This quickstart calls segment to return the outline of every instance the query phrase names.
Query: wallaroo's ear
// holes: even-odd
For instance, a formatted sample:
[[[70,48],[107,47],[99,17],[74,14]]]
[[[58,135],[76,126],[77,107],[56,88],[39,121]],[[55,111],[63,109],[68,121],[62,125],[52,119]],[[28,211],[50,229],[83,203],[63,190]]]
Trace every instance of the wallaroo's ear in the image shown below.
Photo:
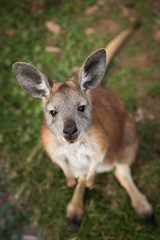
[[[22,62],[18,62],[14,64],[13,64],[12,68],[20,84],[28,93],[34,97],[41,98],[42,98],[50,94],[50,87],[48,79],[46,76],[33,66],[29,64]]]
[[[105,49],[101,49],[97,51],[92,53],[86,60],[82,66],[80,71],[80,75],[79,84],[81,89],[85,91],[94,88],[99,85],[99,84],[103,77],[105,73],[106,67],[106,53]]]

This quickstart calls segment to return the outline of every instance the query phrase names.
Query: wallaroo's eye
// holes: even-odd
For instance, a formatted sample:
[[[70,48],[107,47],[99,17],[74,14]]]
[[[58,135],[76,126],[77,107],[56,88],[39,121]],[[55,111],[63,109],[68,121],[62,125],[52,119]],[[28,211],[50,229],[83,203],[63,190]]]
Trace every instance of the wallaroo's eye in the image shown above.
[[[58,113],[54,110],[50,110],[50,114],[53,116],[54,116]]]
[[[85,111],[85,106],[83,105],[78,107],[78,111],[83,112]]]

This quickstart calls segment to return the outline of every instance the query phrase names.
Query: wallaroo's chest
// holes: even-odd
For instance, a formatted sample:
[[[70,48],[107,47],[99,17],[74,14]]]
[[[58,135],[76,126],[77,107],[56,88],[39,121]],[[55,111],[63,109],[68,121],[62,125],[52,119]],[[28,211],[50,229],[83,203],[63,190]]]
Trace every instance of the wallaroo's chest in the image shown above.
[[[111,167],[105,161],[108,150],[109,145],[107,140],[103,136],[101,131],[96,131],[100,128],[93,128],[92,131],[88,131],[85,135],[74,143],[68,143],[63,140],[59,140],[50,132],[48,128],[44,124],[42,131],[42,141],[45,148],[49,156],[51,157],[52,161],[57,163],[61,168],[65,167],[66,170],[71,172],[72,176],[76,178],[80,176],[88,174],[90,168],[96,163],[97,166],[95,170],[97,172],[102,172],[109,171]]]
[[[91,165],[96,161],[98,163],[96,172],[101,172],[110,171],[112,167],[113,166],[104,165],[103,161],[107,150],[107,145],[106,148],[103,152],[101,151],[97,142],[93,140],[89,139],[84,139],[86,140],[79,141],[73,144],[69,144],[65,143],[57,147],[55,152],[57,156],[62,157],[64,158],[68,165],[68,167],[74,176],[77,177],[87,174],[89,170]]]
[[[60,156],[61,157],[63,156],[65,159],[67,163],[68,163],[75,168],[82,169],[84,168],[87,169],[89,168],[90,162],[93,157],[98,154],[98,146],[95,142],[91,141],[88,141],[88,139],[86,140],[80,140],[74,143],[70,144],[64,142],[64,143],[56,147],[56,155]]]

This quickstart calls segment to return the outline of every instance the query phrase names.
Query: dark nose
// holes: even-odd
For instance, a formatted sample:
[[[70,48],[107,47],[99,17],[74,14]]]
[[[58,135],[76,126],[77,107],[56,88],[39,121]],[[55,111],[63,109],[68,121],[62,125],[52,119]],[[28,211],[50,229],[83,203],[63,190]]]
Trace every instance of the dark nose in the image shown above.
[[[68,120],[64,127],[63,132],[64,134],[70,137],[72,137],[78,130],[76,124],[73,120],[69,120],[69,122]]]

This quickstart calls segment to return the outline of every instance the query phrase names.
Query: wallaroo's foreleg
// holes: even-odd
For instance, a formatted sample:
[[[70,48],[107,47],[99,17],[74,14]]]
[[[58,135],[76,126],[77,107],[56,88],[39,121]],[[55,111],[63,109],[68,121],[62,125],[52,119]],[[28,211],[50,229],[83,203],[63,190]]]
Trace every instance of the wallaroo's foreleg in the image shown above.
[[[66,214],[68,219],[69,226],[71,230],[75,231],[79,224],[81,220],[83,215],[84,207],[83,199],[84,197],[86,180],[84,176],[83,176],[78,179],[78,182],[74,192],[71,200],[68,205],[66,210]]]
[[[98,167],[103,160],[104,158],[104,152],[100,153],[94,156],[92,156],[92,158],[89,169],[88,173],[86,177],[86,187],[90,189],[90,190],[94,188],[95,183],[95,179]]]
[[[92,163],[91,163],[89,171],[87,176],[86,177],[86,187],[90,189],[93,189],[95,184],[96,171],[98,167],[99,163],[98,161],[92,161]]]
[[[68,166],[64,157],[62,157],[54,155],[54,157],[52,157],[52,153],[51,155],[49,151],[47,152],[50,154],[51,158],[53,161],[53,162],[57,163],[58,166],[62,169],[64,174],[66,178],[66,182],[68,187],[74,187],[76,185],[77,181],[76,179],[72,174],[69,168],[68,167]]]
[[[135,210],[137,213],[138,214],[145,219],[149,219],[152,215],[152,208],[145,195],[141,193],[134,183],[131,175],[130,168],[128,165],[122,164],[118,164],[116,165],[115,174],[116,178],[118,179],[120,183],[124,188],[127,192],[131,200],[132,205]]]

